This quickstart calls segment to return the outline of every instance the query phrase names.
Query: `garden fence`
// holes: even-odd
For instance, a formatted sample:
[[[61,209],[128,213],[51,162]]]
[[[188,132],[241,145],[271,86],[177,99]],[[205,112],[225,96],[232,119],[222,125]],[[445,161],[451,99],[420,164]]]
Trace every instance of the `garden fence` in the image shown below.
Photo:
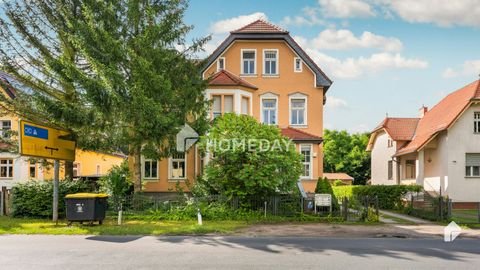
[[[441,196],[435,196],[428,194],[430,193],[422,192],[421,193],[411,194],[408,201],[407,210],[410,215],[434,221],[445,221],[450,219],[451,213],[451,204],[449,199]]]

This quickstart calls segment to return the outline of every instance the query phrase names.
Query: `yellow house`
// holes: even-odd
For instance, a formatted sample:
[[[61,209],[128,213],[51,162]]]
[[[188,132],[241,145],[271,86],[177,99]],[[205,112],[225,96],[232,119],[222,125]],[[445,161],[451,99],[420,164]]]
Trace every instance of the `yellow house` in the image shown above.
[[[52,166],[46,166],[38,161],[38,163],[28,157],[20,156],[16,148],[3,141],[0,144],[0,188],[3,187],[11,188],[15,183],[28,181],[29,179],[42,180],[48,180],[53,179],[53,171]],[[115,165],[120,165],[126,158],[123,154],[111,154],[89,151],[84,151],[77,149],[74,164],[74,176],[79,177],[98,177],[104,175]],[[11,136],[10,131],[19,132],[19,117],[5,111],[0,111],[0,135],[6,140],[16,141],[18,136]],[[0,72],[0,79],[5,87],[0,87],[1,94],[8,98],[15,98],[15,89],[9,86],[12,79],[8,74]],[[61,165],[60,178],[64,178],[64,166]]]
[[[232,32],[229,36],[210,56],[202,72],[203,78],[210,80],[205,93],[207,99],[212,101],[210,115],[212,119],[224,113],[233,113],[251,115],[261,123],[278,126],[283,134],[292,140],[303,157],[304,171],[300,179],[306,192],[313,192],[318,178],[323,176],[323,153],[322,149],[323,123],[323,108],[326,97],[326,93],[332,82],[286,31],[263,20],[258,20]],[[178,184],[184,190],[188,190],[186,183],[193,183],[194,179],[201,171],[204,161],[198,154],[196,147],[192,147],[187,153],[180,153],[163,160],[154,160],[142,159],[142,177],[145,192],[174,192]]]

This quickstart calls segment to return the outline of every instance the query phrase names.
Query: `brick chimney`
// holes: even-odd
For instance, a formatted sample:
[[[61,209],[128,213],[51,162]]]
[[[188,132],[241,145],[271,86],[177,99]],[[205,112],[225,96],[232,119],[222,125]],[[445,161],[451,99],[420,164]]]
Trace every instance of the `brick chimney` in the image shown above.
[[[429,108],[423,105],[422,106],[419,110],[419,118],[423,118],[423,116],[427,113],[428,109]]]

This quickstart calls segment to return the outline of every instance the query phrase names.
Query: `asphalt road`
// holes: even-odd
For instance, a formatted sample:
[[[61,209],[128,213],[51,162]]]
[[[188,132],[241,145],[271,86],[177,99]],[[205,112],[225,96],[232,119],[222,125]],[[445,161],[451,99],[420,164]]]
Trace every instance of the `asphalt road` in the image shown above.
[[[50,269],[89,269],[116,269],[229,269],[371,269],[480,269],[480,240],[458,239],[451,243],[445,243],[440,239],[400,239],[392,238],[342,239],[302,237],[132,237],[90,236],[44,236],[9,235],[0,237],[0,269]]]

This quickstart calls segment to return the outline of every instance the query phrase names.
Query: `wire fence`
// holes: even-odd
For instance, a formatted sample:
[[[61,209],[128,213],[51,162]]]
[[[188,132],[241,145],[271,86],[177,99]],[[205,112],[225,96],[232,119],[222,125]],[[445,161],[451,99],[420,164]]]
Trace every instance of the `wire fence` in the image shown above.
[[[179,196],[167,199],[166,198],[137,194],[119,198],[110,198],[110,208],[109,209],[110,215],[114,215],[121,209],[124,216],[141,215],[147,215],[153,212],[169,211],[173,208],[184,206],[188,204],[201,205],[211,205],[215,203],[219,203],[226,206],[233,211],[240,209],[257,213],[266,216],[272,216],[291,217],[301,215],[312,215],[336,218],[348,221],[356,221],[366,219],[369,210],[378,216],[378,197],[368,197],[368,196],[355,199],[345,197],[332,199],[332,207],[316,206],[314,197],[304,197],[292,195],[280,195],[260,197],[230,198],[220,195],[216,195],[204,197],[195,197]]]

